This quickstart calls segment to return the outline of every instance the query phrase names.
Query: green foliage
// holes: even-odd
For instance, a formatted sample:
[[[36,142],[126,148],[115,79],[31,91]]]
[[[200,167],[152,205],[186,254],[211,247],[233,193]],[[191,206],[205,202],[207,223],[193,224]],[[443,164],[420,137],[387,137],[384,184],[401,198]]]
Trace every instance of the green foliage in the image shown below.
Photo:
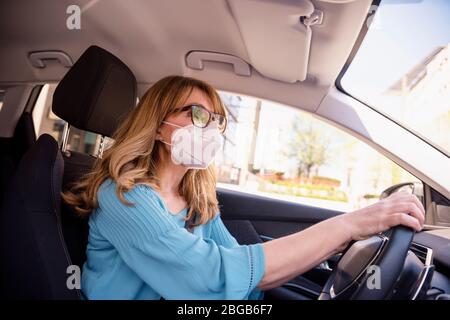
[[[317,168],[326,163],[329,157],[328,146],[329,148],[330,141],[325,134],[321,124],[311,118],[297,115],[293,124],[293,138],[291,143],[289,144],[288,149],[285,153],[288,157],[293,157],[298,159],[298,175],[309,178],[313,169]]]
[[[362,197],[367,200],[374,199],[378,199],[380,196],[381,195],[373,194],[366,194]]]
[[[320,199],[338,201],[347,202],[348,198],[345,192],[341,190],[338,190],[331,186],[326,185],[301,184],[290,181],[275,181],[271,183],[262,181],[260,184],[259,189],[261,191],[280,194]]]

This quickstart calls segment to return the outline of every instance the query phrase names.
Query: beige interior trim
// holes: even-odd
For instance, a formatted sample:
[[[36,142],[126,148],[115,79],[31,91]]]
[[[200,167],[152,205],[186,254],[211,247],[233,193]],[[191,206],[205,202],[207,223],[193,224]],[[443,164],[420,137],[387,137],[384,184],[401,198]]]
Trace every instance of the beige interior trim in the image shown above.
[[[269,1],[247,0],[228,0],[234,17],[237,23],[246,48],[250,64],[263,75],[272,79],[291,83],[306,80],[312,34],[311,27],[307,26],[300,21],[300,17],[308,17],[314,12],[314,5],[308,0],[288,1],[290,0]]]
[[[54,50],[62,51],[75,61],[89,45],[95,44],[109,50],[129,65],[143,88],[163,77],[172,74],[190,74],[211,82],[219,89],[255,96],[290,105],[306,110],[315,110],[338,75],[350,53],[371,4],[371,0],[361,0],[343,3],[338,3],[310,0],[314,8],[323,12],[323,23],[311,27],[312,38],[307,65],[307,77],[301,82],[289,83],[270,79],[252,66],[252,75],[246,78],[235,74],[232,66],[213,62],[205,62],[203,70],[188,70],[185,59],[188,53],[195,50],[220,53],[235,56],[247,62],[251,60],[246,44],[237,21],[228,2],[224,0],[207,1],[203,0],[170,0],[158,1],[136,0],[131,1],[115,0],[80,0],[76,2],[81,8],[81,30],[68,30],[66,26],[66,8],[74,2],[67,0],[42,0],[38,1],[0,1],[0,20],[2,24],[2,36],[0,40],[0,85],[8,84],[58,82],[68,70],[56,61],[48,61],[45,68],[33,68],[28,59],[28,52]],[[304,1],[270,0],[251,1],[257,11],[261,4],[279,2],[280,9],[292,13],[294,3],[302,8]],[[259,60],[258,69],[271,70],[272,61],[263,49],[255,59]],[[280,37],[280,53],[291,47],[289,38]],[[299,62],[293,62],[293,70],[305,64],[300,51]],[[271,18],[270,11],[258,18],[263,21]],[[288,26],[290,19],[280,19],[280,25]],[[282,69],[289,65],[280,63]],[[21,23],[17,23],[17,17],[21,17]]]

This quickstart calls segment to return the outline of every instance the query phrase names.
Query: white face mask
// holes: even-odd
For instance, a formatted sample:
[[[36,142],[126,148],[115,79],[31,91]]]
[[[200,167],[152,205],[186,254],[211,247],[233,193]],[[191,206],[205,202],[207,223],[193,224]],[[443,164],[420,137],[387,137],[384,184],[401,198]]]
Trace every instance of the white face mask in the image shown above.
[[[223,136],[220,132],[215,123],[211,122],[207,127],[203,128],[196,127],[192,124],[183,127],[166,121],[162,122],[179,128],[173,131],[170,144],[162,140],[160,140],[164,143],[171,146],[171,159],[176,164],[180,164],[190,169],[205,169],[212,163],[218,152],[222,149],[223,141]]]

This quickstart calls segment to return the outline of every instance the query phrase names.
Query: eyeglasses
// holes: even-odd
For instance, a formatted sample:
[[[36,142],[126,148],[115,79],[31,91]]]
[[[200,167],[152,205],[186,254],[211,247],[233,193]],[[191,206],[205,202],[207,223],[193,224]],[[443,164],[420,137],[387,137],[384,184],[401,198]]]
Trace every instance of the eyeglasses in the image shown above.
[[[222,133],[225,131],[227,123],[227,118],[223,115],[211,112],[201,105],[197,104],[191,104],[193,105],[188,105],[181,108],[175,110],[175,112],[182,112],[186,111],[190,109],[191,111],[191,118],[192,122],[196,127],[203,128],[207,127],[211,121],[216,121],[219,129]]]

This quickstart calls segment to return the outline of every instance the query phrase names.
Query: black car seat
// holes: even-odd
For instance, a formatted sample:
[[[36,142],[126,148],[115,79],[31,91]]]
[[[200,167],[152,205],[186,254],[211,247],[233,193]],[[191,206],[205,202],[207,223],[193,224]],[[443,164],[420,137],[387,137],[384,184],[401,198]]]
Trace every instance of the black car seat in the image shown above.
[[[81,291],[67,287],[69,265],[77,265],[81,269],[84,262],[88,230],[87,219],[78,218],[71,209],[61,203],[60,192],[85,173],[91,168],[96,158],[90,155],[69,151],[62,153],[55,139],[47,134],[43,134],[22,158],[6,192],[0,216],[0,283],[2,296],[11,299],[81,299]],[[112,54],[96,46],[91,46],[82,55],[61,81],[54,93],[52,109],[55,114],[66,121],[71,126],[110,137],[120,122],[135,105],[137,90],[136,79],[128,67]]]

